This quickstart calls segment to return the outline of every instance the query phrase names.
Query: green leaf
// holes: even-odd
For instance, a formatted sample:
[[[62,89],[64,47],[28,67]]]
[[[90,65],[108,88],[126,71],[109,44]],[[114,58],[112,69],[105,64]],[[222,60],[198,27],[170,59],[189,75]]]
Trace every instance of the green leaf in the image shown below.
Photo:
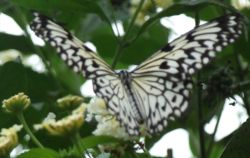
[[[58,158],[60,157],[58,153],[55,151],[50,149],[44,148],[45,149],[37,148],[36,149],[32,149],[27,152],[24,153],[18,156],[17,158]]]
[[[87,137],[86,137],[82,139],[81,138],[81,143],[83,147],[84,148],[86,149],[95,147],[101,144],[117,143],[119,143],[122,141],[120,140],[119,140],[113,137],[107,136],[89,136]]]
[[[128,47],[126,47],[122,53],[121,58],[119,58],[119,62],[123,64],[126,66],[133,64],[137,64],[144,60],[165,45],[167,40],[168,34],[168,30],[159,23],[158,23],[149,28],[146,33],[141,36],[137,40],[132,43],[130,43]],[[112,32],[105,26],[102,26],[92,34],[92,39],[90,39],[95,45],[97,48],[98,52],[102,58],[103,58],[107,61],[113,58],[118,43]],[[139,28],[135,28],[130,34],[136,34]]]
[[[82,74],[77,74],[70,69],[57,54],[54,49],[50,47],[45,47],[47,48],[43,49],[43,53],[45,54],[47,61],[49,61],[51,71],[55,73],[54,74],[55,77],[69,93],[80,95],[80,88],[83,83],[84,83],[84,79]]]
[[[135,41],[128,46],[124,51],[119,61],[121,61],[124,63],[134,64],[138,64],[143,61],[149,57],[154,53],[160,49],[167,43],[168,35],[168,29],[160,24],[161,23],[156,23],[150,27],[146,32]],[[131,34],[135,34],[136,30],[133,31],[135,32],[131,32]]]
[[[0,66],[0,100],[6,99],[20,92],[23,92],[27,94],[31,99],[33,103],[38,102],[49,100],[49,98],[54,97],[55,94],[58,94],[59,86],[54,79],[50,77],[45,74],[38,73],[24,66],[20,63],[14,62],[9,62],[7,63],[6,63],[2,66]]]
[[[208,155],[210,155],[209,158],[218,158],[220,156],[224,149],[224,146],[221,145],[216,143],[215,145],[214,143],[211,153]]]
[[[28,85],[27,84],[26,71],[24,67],[19,63],[15,62],[8,62],[1,66],[0,67],[0,101],[3,101],[1,100],[6,99],[14,95],[19,92],[24,91],[25,91]]]
[[[0,50],[15,49],[25,53],[27,52],[31,53],[33,50],[33,48],[31,44],[27,39],[28,38],[22,35],[23,36],[17,36],[4,33],[0,33],[0,41],[1,45],[0,46]]]
[[[1,66],[0,67],[0,103],[3,99],[7,99],[12,96],[20,92],[24,92],[26,94],[31,98],[32,103],[32,107],[36,108],[30,108],[26,111],[25,116],[27,116],[33,121],[40,121],[42,116],[44,116],[52,109],[46,109],[43,102],[49,102],[55,98],[57,98],[61,91],[59,86],[51,76],[47,76],[46,74],[38,73],[24,66],[20,63],[16,62],[8,62]],[[0,127],[8,127],[17,122],[16,117],[13,115],[4,113],[3,111],[0,111]],[[42,109],[37,108],[39,107],[43,107]],[[51,107],[51,105],[49,106],[46,107]],[[31,113],[28,111],[32,111]],[[39,114],[36,113],[39,112]]]
[[[99,17],[110,25],[111,24],[108,18],[104,13],[102,9],[95,1],[87,0],[79,0],[69,1],[65,1],[49,0],[50,1],[38,0],[35,1],[31,0],[21,0],[23,1],[17,0],[12,0],[16,5],[20,6],[29,10],[35,10],[44,12],[59,11],[66,15],[70,13],[71,15],[72,13],[75,15],[83,15],[87,13],[92,13],[98,15]]]
[[[25,68],[27,86],[25,90],[25,91],[29,96],[31,99],[33,103],[42,102],[51,101],[51,99],[54,99],[60,96],[60,95],[63,91],[62,88],[56,80],[51,76],[50,75],[36,72],[29,68]]]
[[[236,157],[243,158],[249,158],[250,152],[249,148],[250,144],[250,119],[249,119],[244,123],[242,125],[234,135],[226,147],[221,157],[219,158],[238,158]]]
[[[193,155],[196,157],[199,157],[200,153],[199,154],[200,150],[199,137],[199,135],[198,130],[194,129],[196,130],[190,128],[188,132],[189,134],[189,145]]]

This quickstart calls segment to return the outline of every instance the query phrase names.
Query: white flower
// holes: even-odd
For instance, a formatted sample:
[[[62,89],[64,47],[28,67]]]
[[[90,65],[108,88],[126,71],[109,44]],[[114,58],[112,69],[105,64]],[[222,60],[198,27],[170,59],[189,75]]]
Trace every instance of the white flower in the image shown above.
[[[107,109],[106,105],[103,99],[97,98],[93,98],[87,108],[89,115],[89,117],[87,114],[87,118],[88,120],[94,116],[95,119],[98,123],[96,130],[94,131],[93,132],[94,135],[103,135],[112,136],[116,138],[125,140],[129,139],[129,135],[128,135],[123,127],[121,127],[120,123],[116,120],[115,116],[110,113]]]
[[[102,135],[113,136],[113,137],[125,140],[127,140],[129,139],[129,135],[126,132],[124,128],[120,126],[119,122],[112,116],[104,116],[106,117],[101,117],[103,118],[99,120],[96,130],[92,133],[95,135]]]
[[[97,98],[93,98],[90,100],[90,104],[87,108],[88,112],[94,114],[106,115],[110,113],[107,111],[106,105],[103,99]]]

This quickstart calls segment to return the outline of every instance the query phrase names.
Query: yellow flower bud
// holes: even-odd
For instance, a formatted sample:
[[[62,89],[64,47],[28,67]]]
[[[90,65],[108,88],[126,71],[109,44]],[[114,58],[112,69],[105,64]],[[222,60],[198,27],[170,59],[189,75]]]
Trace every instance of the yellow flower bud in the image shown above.
[[[18,93],[18,94],[13,96],[10,98],[3,101],[3,107],[7,112],[16,113],[22,112],[24,110],[31,104],[30,98],[26,95],[23,93]]]
[[[57,103],[58,107],[62,108],[63,109],[71,110],[77,108],[82,102],[83,104],[83,100],[85,100],[81,97],[79,96],[69,95],[67,96],[66,96],[57,100]]]
[[[17,132],[21,130],[22,128],[22,126],[20,125],[15,125],[10,128],[8,129],[2,129],[0,133],[0,157],[7,157],[5,156],[9,155],[10,151],[18,144],[18,137]]]
[[[57,121],[54,118],[48,119],[44,121],[40,124],[35,125],[34,127],[36,130],[45,129],[49,134],[57,136],[66,136],[71,135],[79,130],[82,125],[84,122],[84,113],[86,109],[86,105],[85,104],[81,104],[78,108],[73,111],[71,115],[69,115]]]

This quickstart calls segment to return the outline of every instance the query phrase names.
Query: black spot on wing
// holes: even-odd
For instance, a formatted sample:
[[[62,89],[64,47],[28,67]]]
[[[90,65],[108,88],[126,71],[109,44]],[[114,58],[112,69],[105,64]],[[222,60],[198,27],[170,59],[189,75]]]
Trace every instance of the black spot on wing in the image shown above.
[[[92,67],[99,68],[99,66],[94,60],[92,65],[94,66]]]
[[[174,47],[169,45],[169,44],[165,45],[161,50],[161,51],[167,52],[171,51]]]
[[[170,67],[167,63],[167,61],[163,62],[162,62],[159,67],[161,69],[169,69]]]

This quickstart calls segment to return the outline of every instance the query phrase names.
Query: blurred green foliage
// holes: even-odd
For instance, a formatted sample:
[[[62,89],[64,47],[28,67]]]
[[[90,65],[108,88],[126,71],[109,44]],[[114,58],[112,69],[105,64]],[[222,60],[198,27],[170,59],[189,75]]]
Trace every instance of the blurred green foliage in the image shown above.
[[[61,60],[56,54],[54,49],[48,46],[37,46],[33,44],[30,35],[27,30],[27,26],[33,18],[31,12],[35,10],[53,19],[62,23],[65,27],[73,32],[80,40],[92,42],[96,47],[97,51],[103,59],[111,65],[116,51],[121,42],[126,43],[118,62],[116,68],[125,68],[133,64],[138,64],[144,60],[157,50],[164,46],[168,39],[170,30],[161,25],[160,18],[181,14],[185,14],[192,17],[199,13],[200,20],[208,20],[221,15],[226,12],[240,12],[245,16],[246,20],[250,18],[250,6],[234,9],[229,0],[222,1],[210,0],[202,0],[192,1],[176,0],[164,6],[158,6],[154,2],[148,10],[143,10],[142,14],[149,19],[138,23],[134,23],[128,35],[126,35],[126,41],[122,41],[123,37],[116,36],[111,26],[114,22],[119,21],[127,32],[133,14],[131,13],[132,1],[106,0],[65,0],[61,1],[55,0],[0,0],[0,11],[14,19],[23,30],[26,35],[13,35],[4,33],[0,33],[0,57],[7,50],[17,50],[21,56],[7,62],[0,60],[2,63],[0,66],[0,101],[14,95],[19,92],[25,92],[31,99],[32,103],[32,107],[25,112],[25,116],[29,125],[41,122],[46,117],[47,113],[52,112],[60,116],[62,115],[54,105],[57,99],[63,96],[70,94],[80,95],[80,87],[85,81],[82,75],[73,73]],[[159,134],[149,138],[145,138],[145,148],[148,150],[165,134],[177,128],[183,128],[189,132],[190,147],[195,158],[200,156],[200,142],[198,125],[201,121],[203,125],[208,122],[214,117],[220,118],[221,112],[223,108],[225,99],[237,95],[241,96],[244,102],[244,106],[250,115],[250,98],[249,94],[250,84],[250,73],[249,68],[250,58],[249,29],[249,25],[246,25],[245,34],[235,43],[223,50],[214,61],[199,72],[199,77],[193,75],[194,83],[202,83],[208,87],[202,90],[201,94],[197,93],[198,85],[193,91],[190,101],[191,107],[187,114],[184,118],[174,122],[170,122],[168,127],[164,131]],[[111,137],[93,136],[91,133],[95,127],[95,124],[85,123],[80,131],[82,148],[85,152],[86,158],[86,149],[90,149],[94,150],[94,155],[101,157],[145,157],[149,155],[136,153],[133,147],[134,142],[128,142],[115,139]],[[206,153],[206,158],[213,158],[217,157],[226,158],[236,157],[247,158],[250,154],[247,148],[250,144],[249,130],[250,126],[248,120],[239,130],[234,132],[229,136],[217,142],[214,137],[215,133],[211,135],[205,133],[204,137]],[[31,150],[17,157],[24,158],[39,157],[43,158],[70,157],[77,157],[75,153],[75,147],[70,143],[68,138],[60,138],[49,136],[44,132],[39,132],[35,133],[39,140],[48,148],[40,149],[36,148],[32,142],[25,140],[25,133],[21,132],[19,138],[20,143]],[[46,72],[37,72],[25,64],[24,59],[32,55],[38,55],[45,66]],[[17,118],[0,110],[0,128],[6,128],[18,122]],[[116,153],[121,150],[106,151],[112,154],[105,155],[97,146],[101,144],[115,144],[122,147],[123,153]],[[201,96],[202,118],[197,117],[198,109],[197,98]],[[159,7],[162,9],[160,12],[156,11]]]

